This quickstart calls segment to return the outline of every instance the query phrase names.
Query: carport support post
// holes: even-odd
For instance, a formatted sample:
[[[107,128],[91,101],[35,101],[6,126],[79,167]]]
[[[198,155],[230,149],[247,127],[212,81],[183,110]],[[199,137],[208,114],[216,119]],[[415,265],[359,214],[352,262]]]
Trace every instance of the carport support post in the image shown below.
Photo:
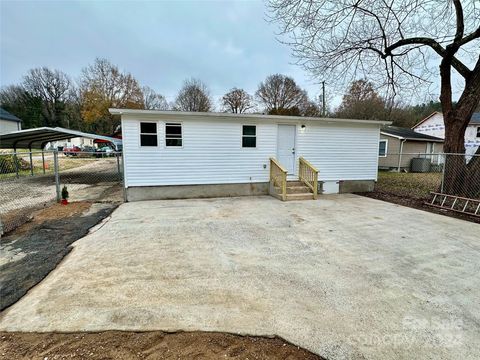
[[[19,167],[17,155],[16,148],[14,148],[14,161],[16,173],[16,178],[19,178]]]
[[[61,200],[60,185],[59,173],[58,158],[58,150],[55,150],[54,153],[54,170],[55,176],[56,194],[57,202],[60,202]]]

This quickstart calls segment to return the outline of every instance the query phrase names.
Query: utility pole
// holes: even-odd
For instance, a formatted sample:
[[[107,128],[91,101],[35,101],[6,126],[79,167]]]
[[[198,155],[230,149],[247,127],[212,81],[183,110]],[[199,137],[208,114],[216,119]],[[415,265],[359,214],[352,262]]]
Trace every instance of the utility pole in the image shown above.
[[[326,113],[326,109],[325,92],[325,81],[322,81],[322,116],[325,117]]]

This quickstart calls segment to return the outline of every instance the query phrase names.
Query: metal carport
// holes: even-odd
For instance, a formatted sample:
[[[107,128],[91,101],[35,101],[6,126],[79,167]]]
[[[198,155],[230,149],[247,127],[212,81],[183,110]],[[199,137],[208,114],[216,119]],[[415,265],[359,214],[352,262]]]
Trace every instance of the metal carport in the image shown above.
[[[122,141],[121,139],[89,133],[58,127],[53,128],[49,127],[39,127],[41,128],[36,128],[17,131],[0,135],[0,149],[13,149],[15,153],[18,148],[28,148],[30,151],[30,165],[33,170],[31,149],[38,149],[43,150],[46,144],[53,141],[71,139],[71,138],[82,137],[94,139],[99,139],[107,141],[113,144],[116,150],[118,149],[118,145],[121,145]],[[43,151],[42,153],[42,161],[44,164]]]

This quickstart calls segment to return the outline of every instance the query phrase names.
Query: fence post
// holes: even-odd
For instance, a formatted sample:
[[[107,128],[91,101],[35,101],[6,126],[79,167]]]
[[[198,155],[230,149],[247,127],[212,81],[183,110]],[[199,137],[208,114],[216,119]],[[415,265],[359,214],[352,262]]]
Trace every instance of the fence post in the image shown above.
[[[17,153],[15,150],[14,155],[14,161],[16,173],[16,177],[18,180],[19,176],[19,167],[17,155]]]
[[[59,170],[58,157],[58,150],[55,150],[54,153],[54,170],[55,178],[56,192],[56,196],[57,202],[60,202],[61,198],[60,187]]]
[[[47,173],[46,172],[45,167],[45,162],[44,151],[42,148],[42,162],[43,174]]]
[[[125,185],[125,169],[123,152],[119,154],[121,154],[121,170],[122,168],[121,175],[121,183],[123,190],[124,203],[128,201],[127,196],[127,191]]]
[[[117,171],[120,179],[121,174],[120,165],[120,158],[119,160],[120,153],[118,152],[116,152],[117,167]]]
[[[31,176],[35,175],[34,174],[33,169],[33,157],[31,147],[30,149],[29,157],[30,159],[30,168]]]
[[[443,193],[444,187],[445,173],[445,169],[448,155],[444,154],[444,158],[445,157],[443,162],[442,171],[441,188],[441,193]]]

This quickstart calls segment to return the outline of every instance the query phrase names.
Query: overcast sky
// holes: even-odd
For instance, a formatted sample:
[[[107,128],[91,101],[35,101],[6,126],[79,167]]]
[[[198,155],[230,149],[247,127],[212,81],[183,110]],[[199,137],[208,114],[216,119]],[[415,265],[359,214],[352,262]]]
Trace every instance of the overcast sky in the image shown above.
[[[205,82],[216,100],[232,87],[240,87],[253,94],[260,81],[270,74],[279,73],[291,76],[314,97],[321,93],[320,89],[300,67],[292,64],[294,60],[290,55],[290,49],[275,39],[276,26],[265,21],[265,7],[262,1],[170,1],[79,1],[0,1],[1,19],[0,85],[7,85],[20,82],[27,70],[34,67],[45,66],[62,70],[74,78],[78,77],[82,68],[98,57],[105,57],[122,69],[132,73],[142,85],[148,85],[172,101],[185,78],[192,77],[199,78]]]

